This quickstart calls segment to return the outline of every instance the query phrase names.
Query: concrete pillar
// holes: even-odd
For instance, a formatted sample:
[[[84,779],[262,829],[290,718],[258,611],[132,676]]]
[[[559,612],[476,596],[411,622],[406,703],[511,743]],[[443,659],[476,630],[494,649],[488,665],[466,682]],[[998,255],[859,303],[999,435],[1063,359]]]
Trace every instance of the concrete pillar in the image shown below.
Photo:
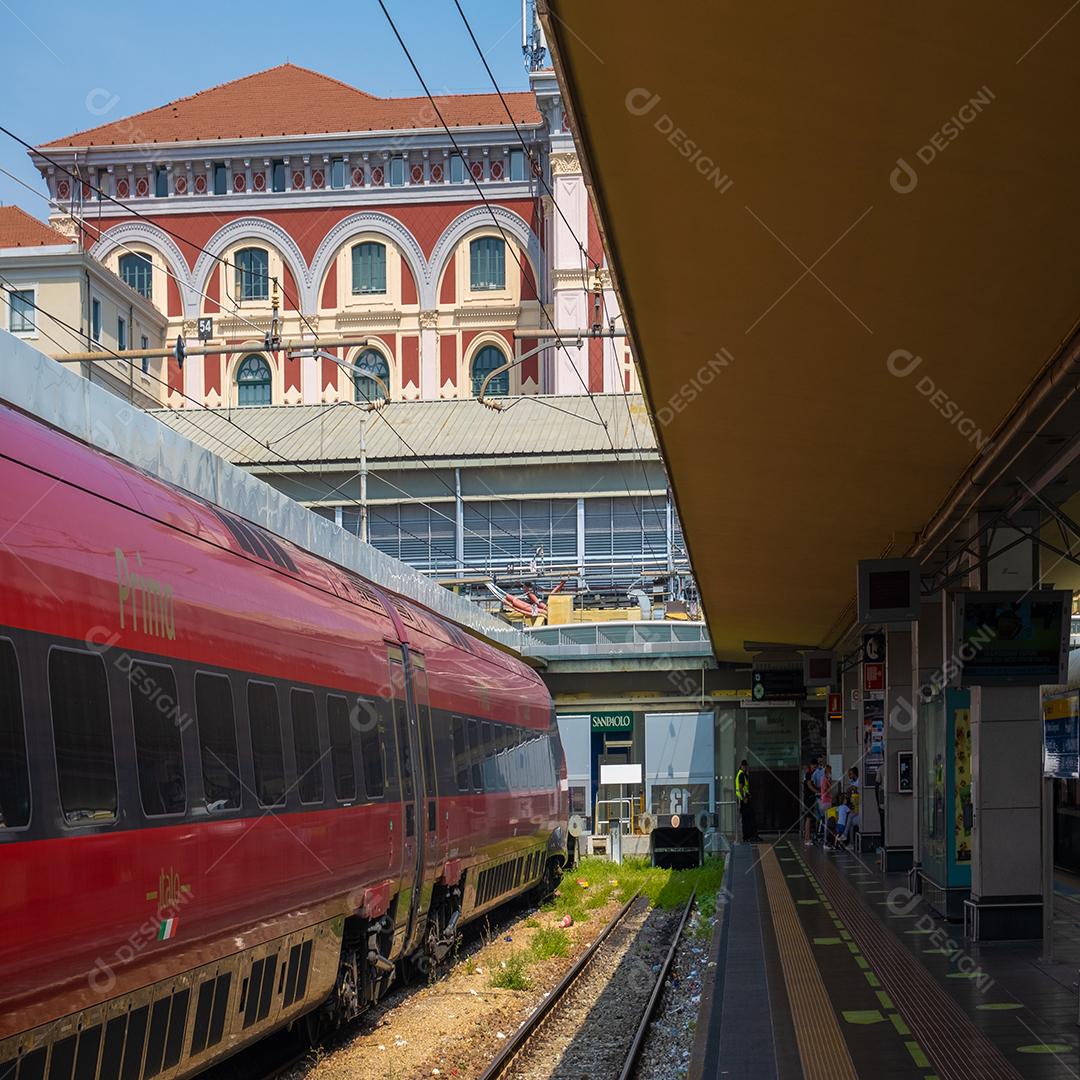
[[[884,755],[885,813],[884,857],[886,869],[890,871],[909,870],[912,864],[914,847],[914,818],[913,795],[899,791],[898,754],[913,751],[912,703],[914,698],[912,683],[912,632],[910,626],[886,630],[885,750]]]
[[[913,689],[909,720],[911,724],[914,755],[913,836],[913,864],[917,869],[921,864],[921,846],[922,824],[926,810],[922,803],[922,789],[921,778],[930,764],[920,759],[919,720],[920,704],[931,696],[935,687],[941,684],[945,655],[942,646],[942,606],[939,597],[934,603],[922,603],[919,620],[912,625],[912,683]]]
[[[972,771],[972,874],[971,899],[978,910],[977,933],[978,940],[1037,938],[1042,936],[1042,881],[1044,852],[1041,837],[1042,758],[1043,738],[1039,687],[971,687]]]
[[[846,767],[860,763],[863,751],[862,744],[861,711],[858,699],[861,693],[860,682],[860,669],[858,665],[854,665],[843,674],[841,682],[843,706],[842,732],[840,753],[842,753]],[[860,764],[860,777],[864,771]]]

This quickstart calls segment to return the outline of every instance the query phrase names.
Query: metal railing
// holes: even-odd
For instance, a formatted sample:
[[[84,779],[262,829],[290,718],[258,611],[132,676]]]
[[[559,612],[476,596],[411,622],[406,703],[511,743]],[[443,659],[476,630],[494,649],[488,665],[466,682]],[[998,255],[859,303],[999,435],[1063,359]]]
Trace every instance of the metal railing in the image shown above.
[[[522,632],[523,651],[530,655],[548,658],[641,655],[711,656],[713,650],[706,625],[702,622],[666,621],[614,621],[608,622],[524,628]]]

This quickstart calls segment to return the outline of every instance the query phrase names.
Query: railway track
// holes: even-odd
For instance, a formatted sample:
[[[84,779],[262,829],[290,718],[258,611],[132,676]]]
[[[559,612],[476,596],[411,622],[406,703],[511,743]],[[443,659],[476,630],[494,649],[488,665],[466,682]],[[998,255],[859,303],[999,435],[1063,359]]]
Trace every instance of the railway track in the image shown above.
[[[558,1080],[585,1075],[616,1077],[627,1080],[632,1076],[695,898],[693,893],[680,914],[660,912],[649,907],[647,900],[636,893],[625,904],[501,1050],[479,1080]]]

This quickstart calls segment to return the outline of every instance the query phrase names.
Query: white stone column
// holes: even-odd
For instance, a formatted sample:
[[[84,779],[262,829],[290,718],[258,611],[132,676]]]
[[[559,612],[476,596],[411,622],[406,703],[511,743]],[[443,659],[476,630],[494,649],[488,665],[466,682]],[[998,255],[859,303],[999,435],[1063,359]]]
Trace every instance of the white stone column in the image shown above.
[[[321,364],[318,358],[309,353],[304,353],[301,360],[301,391],[303,404],[319,404],[321,400]]]
[[[185,358],[182,374],[183,378],[183,389],[187,397],[183,403],[185,407],[199,407],[196,403],[203,404],[205,399],[204,357],[199,356]],[[187,336],[190,329],[195,329],[191,324],[185,324],[182,331],[185,336],[185,345],[193,345],[192,340]],[[197,338],[194,343],[198,345]]]
[[[420,363],[421,397],[425,399],[438,399],[440,391],[439,382],[439,345],[437,329],[437,311],[420,313]]]

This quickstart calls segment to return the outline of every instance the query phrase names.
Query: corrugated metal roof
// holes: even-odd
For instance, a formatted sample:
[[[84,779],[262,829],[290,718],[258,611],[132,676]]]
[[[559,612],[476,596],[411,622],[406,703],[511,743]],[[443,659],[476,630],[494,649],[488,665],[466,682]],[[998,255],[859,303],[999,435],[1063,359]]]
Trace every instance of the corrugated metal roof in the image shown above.
[[[157,410],[152,414],[184,436],[239,465],[357,461],[359,454],[360,426],[365,417],[368,461],[439,460],[608,453],[656,452],[655,438],[640,395],[548,396],[523,396],[507,400],[504,412],[492,411],[473,399],[390,402],[381,410],[366,413],[349,402],[332,405],[283,405],[210,410],[204,409]]]

